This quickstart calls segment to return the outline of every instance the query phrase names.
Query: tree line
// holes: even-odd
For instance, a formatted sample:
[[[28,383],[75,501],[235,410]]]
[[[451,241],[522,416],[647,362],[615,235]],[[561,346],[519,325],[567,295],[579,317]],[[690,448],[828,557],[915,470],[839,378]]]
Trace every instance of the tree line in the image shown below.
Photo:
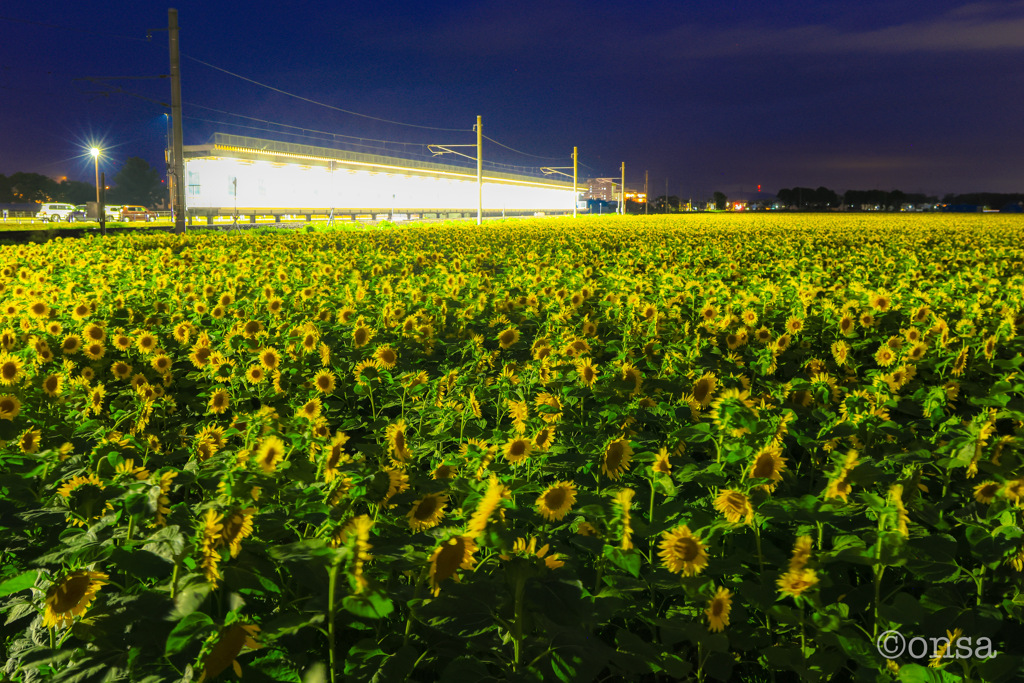
[[[49,177],[36,173],[17,172],[7,176],[0,174],[0,204],[20,204],[54,202],[63,202],[79,205],[96,199],[95,184],[65,179],[59,182]],[[106,202],[110,204],[135,204],[150,207],[168,201],[168,192],[157,170],[153,168],[141,157],[129,157],[114,178],[114,183],[106,193]]]
[[[794,187],[781,189],[776,194],[778,201],[791,207],[823,210],[843,206],[857,208],[864,206],[878,207],[882,209],[898,210],[905,204],[918,206],[925,205],[973,205],[1001,208],[1009,204],[1024,202],[1024,193],[985,193],[947,194],[941,197],[916,193],[906,193],[897,189],[892,191],[876,190],[848,190],[841,195],[830,189],[823,187],[813,188]]]

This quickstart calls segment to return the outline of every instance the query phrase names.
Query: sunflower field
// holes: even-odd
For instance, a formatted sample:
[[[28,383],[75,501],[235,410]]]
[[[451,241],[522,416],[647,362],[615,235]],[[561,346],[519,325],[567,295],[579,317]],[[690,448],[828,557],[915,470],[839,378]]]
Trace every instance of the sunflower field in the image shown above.
[[[526,219],[485,225],[441,224],[331,233],[197,233],[74,239],[0,249],[0,680],[21,682],[318,681],[1012,681],[1024,666],[1024,223],[1012,216],[751,215]]]

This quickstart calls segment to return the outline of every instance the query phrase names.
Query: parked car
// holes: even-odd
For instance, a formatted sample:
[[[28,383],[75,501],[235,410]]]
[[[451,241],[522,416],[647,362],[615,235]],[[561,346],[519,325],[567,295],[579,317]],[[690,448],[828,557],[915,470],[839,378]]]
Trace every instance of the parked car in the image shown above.
[[[68,222],[97,222],[95,218],[89,217],[88,210],[86,205],[78,205],[73,212],[68,215]],[[105,217],[106,221],[111,221],[118,220],[120,216],[120,207],[116,206],[112,207],[108,206],[105,209]]]
[[[45,221],[55,222],[68,220],[68,216],[77,208],[74,205],[61,203],[47,203],[41,205],[40,209],[36,215],[36,218]]]
[[[155,218],[155,212],[151,212],[143,206],[127,205],[121,209],[121,221],[153,221]]]

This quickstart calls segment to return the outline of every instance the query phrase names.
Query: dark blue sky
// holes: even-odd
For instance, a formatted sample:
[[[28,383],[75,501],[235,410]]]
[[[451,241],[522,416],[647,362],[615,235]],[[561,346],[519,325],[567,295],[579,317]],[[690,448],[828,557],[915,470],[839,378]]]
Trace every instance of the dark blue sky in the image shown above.
[[[372,139],[424,144],[475,142],[471,127],[480,114],[486,135],[510,147],[551,160],[519,155],[485,141],[484,159],[525,166],[568,165],[573,145],[580,149],[581,175],[614,175],[625,160],[628,185],[642,187],[644,169],[649,170],[651,195],[668,192],[697,199],[713,192],[824,185],[833,189],[901,189],[907,192],[1024,192],[1024,2],[900,1],[895,0],[623,2],[549,0],[412,2],[225,2],[188,0],[170,3],[180,11],[185,144],[206,142],[214,130],[272,137],[265,122]],[[56,3],[4,0],[0,14],[0,173],[29,171],[90,181],[93,163],[82,151],[93,138],[103,140],[109,176],[131,155],[162,165],[168,80],[116,80],[100,86],[78,78],[168,74],[167,32],[146,30],[167,27],[167,5],[148,2]],[[318,102],[384,119],[464,132],[436,131],[385,123],[312,104],[214,69],[201,62]]]

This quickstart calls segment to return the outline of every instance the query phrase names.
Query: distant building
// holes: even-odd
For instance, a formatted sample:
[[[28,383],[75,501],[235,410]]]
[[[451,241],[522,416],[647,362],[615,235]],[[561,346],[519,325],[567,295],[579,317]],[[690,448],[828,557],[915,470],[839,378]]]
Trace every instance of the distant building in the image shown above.
[[[620,198],[621,184],[621,178],[592,178],[587,181],[587,189],[583,196],[584,200],[599,200],[607,202],[618,202]],[[647,195],[641,191],[625,188],[625,200],[641,203],[646,201]]]

